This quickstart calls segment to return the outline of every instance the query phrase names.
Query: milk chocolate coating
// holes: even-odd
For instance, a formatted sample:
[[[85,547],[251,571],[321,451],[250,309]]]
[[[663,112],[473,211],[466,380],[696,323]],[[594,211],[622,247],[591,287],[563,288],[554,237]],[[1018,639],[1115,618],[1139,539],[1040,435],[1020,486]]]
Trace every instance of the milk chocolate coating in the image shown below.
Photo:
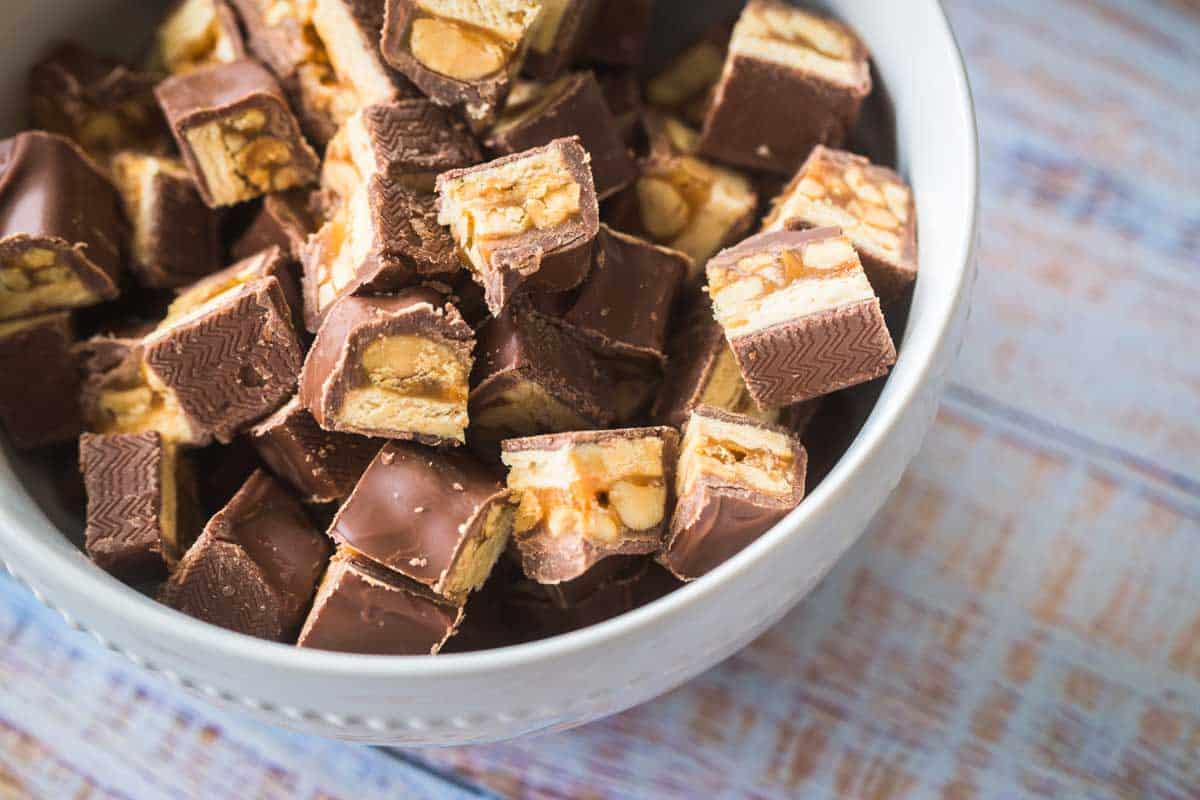
[[[265,196],[260,209],[248,227],[234,243],[230,251],[233,258],[240,261],[271,247],[279,247],[283,253],[294,259],[298,259],[308,237],[318,229],[323,219],[321,192],[301,189],[286,192],[272,193]]]
[[[16,329],[0,322],[0,422],[14,446],[20,449],[29,449],[71,440],[82,430],[79,401],[79,379],[70,350],[72,346],[72,332],[68,313],[57,313],[22,321]]]
[[[582,286],[567,303],[567,308],[561,316],[562,321],[602,353],[649,359],[665,363],[666,339],[674,304],[692,262],[687,256],[677,251],[601,226],[591,271]]]
[[[539,51],[532,41],[527,53],[523,67],[524,72],[541,80],[553,79],[563,72],[577,56],[584,45],[584,40],[592,31],[593,20],[608,0],[566,0],[550,47],[544,51]],[[532,39],[536,40],[538,30],[535,24]]]
[[[60,136],[31,130],[0,142],[0,264],[34,247],[54,250],[58,256],[101,301],[117,297],[117,284],[122,268],[122,252],[127,232],[118,194],[108,179],[74,143]]]
[[[289,166],[303,176],[315,179],[319,166],[319,160],[300,132],[299,126],[278,83],[269,71],[255,61],[244,59],[235,62],[213,66],[169,78],[158,85],[155,93],[183,157],[196,181],[200,194],[210,206],[215,205],[214,197],[203,170],[186,137],[187,129],[218,120],[231,118],[250,109],[260,110],[266,116],[266,124],[261,133],[285,143],[289,151]]]
[[[493,471],[462,451],[432,450],[416,445],[395,442],[385,445],[363,475],[348,500],[343,504],[328,533],[334,540],[440,594],[445,594],[445,581],[463,554],[463,545],[480,531],[493,505],[509,502],[509,494]]]
[[[642,64],[654,16],[655,0],[603,0],[589,31],[582,53],[583,60],[622,66],[638,66]]]
[[[436,174],[452,169],[466,168],[478,164],[483,158],[479,144],[463,122],[450,112],[423,97],[402,99],[370,105],[362,110],[362,124],[369,138],[378,171],[396,179],[406,178],[412,187],[431,191]]]
[[[290,310],[277,278],[260,279],[233,291],[205,313],[190,316],[166,329],[154,333],[145,340],[145,364],[175,396],[181,410],[193,428],[214,436],[218,441],[229,442],[236,433],[268,414],[294,392],[301,365],[301,352],[290,317]]]
[[[526,383],[536,385],[581,418],[582,427],[605,427],[615,422],[616,415],[607,399],[609,387],[608,378],[588,349],[541,316],[523,308],[511,307],[480,328],[476,360],[471,379],[470,411],[472,444],[486,451],[505,438],[543,433],[548,431],[509,428],[483,429],[478,422],[479,416],[505,401],[504,394]]]
[[[278,282],[288,309],[288,317],[297,331],[301,328],[300,323],[303,307],[297,263],[287,250],[276,245],[272,245],[237,261],[233,264],[194,283],[182,290],[180,294],[195,292],[201,294],[219,290],[236,280],[246,283],[271,277]]]
[[[462,108],[468,118],[478,124],[487,125],[508,94],[512,78],[521,59],[515,55],[516,63],[507,64],[497,72],[476,80],[460,80],[435,72],[413,56],[409,47],[410,33],[413,21],[420,12],[419,4],[414,0],[383,0],[385,10],[380,48],[383,59],[391,66],[407,77],[413,84],[438,105]]]
[[[723,330],[713,318],[711,306],[707,296],[697,295],[683,313],[680,322],[671,337],[668,349],[669,355],[664,382],[651,411],[651,418],[659,424],[681,428],[694,408],[699,404],[720,356],[728,347]]]
[[[79,463],[87,491],[87,516],[85,547],[88,556],[105,571],[126,582],[150,581],[164,576],[177,554],[171,552],[162,527],[163,493],[161,462],[164,457],[164,445],[158,433],[149,432],[140,434],[106,435],[83,434],[80,441]]]
[[[379,449],[381,441],[358,436],[327,431],[321,428],[307,411],[301,406],[298,398],[294,398],[273,415],[250,430],[249,437],[262,460],[276,476],[285,481],[310,503],[325,503],[343,500],[349,496],[358,480]]]
[[[636,176],[636,167],[626,148],[619,129],[594,75],[589,72],[580,72],[564,78],[561,84],[551,84],[555,94],[537,113],[515,125],[495,128],[485,143],[489,150],[500,155],[512,154],[544,145],[555,139],[577,135],[591,157],[591,168],[597,197],[602,200],[630,184]],[[535,104],[545,102],[540,99]]]
[[[599,445],[624,439],[635,440],[660,439],[662,443],[662,479],[666,488],[663,516],[658,524],[644,529],[623,529],[612,541],[603,541],[589,537],[580,531],[572,535],[555,535],[542,520],[526,531],[514,531],[513,538],[525,575],[538,582],[552,584],[577,580],[605,559],[621,556],[655,553],[662,547],[664,532],[668,523],[673,502],[674,470],[678,455],[679,435],[674,429],[663,427],[611,430],[569,432],[509,439],[502,442],[502,452],[545,452],[586,445]]]
[[[261,61],[275,74],[300,118],[306,135],[319,145],[327,143],[337,132],[338,122],[327,108],[311,107],[300,88],[299,71],[303,65],[313,61],[315,30],[304,20],[294,15],[278,14],[274,0],[232,0],[239,12],[246,32],[247,44],[254,56]],[[415,96],[418,92],[404,77],[384,64],[378,50],[378,42],[382,26],[383,0],[333,0],[344,5],[349,13],[354,25],[351,35],[355,40],[352,44],[368,59],[375,61],[374,65],[391,85],[391,91],[398,97]],[[339,69],[349,69],[349,64],[338,61]],[[337,73],[337,78],[344,82],[345,76]],[[330,60],[327,52],[319,56]],[[290,0],[289,5],[302,5]],[[318,45],[327,50],[323,41]]]
[[[128,180],[138,182],[138,187],[123,188],[121,174],[122,169],[137,170],[137,156],[127,157],[122,153],[113,159],[111,168],[121,191],[125,194],[126,212],[133,229],[133,242],[144,244],[132,248],[130,267],[141,285],[152,288],[170,288],[179,287],[213,272],[222,262],[222,245],[220,239],[220,216],[203,201],[190,175],[157,170],[151,179],[143,184],[137,176],[131,173]]]
[[[340,297],[359,294],[374,294],[395,291],[426,278],[435,279],[453,275],[461,270],[455,243],[446,228],[437,222],[436,196],[411,189],[398,180],[382,176],[371,177],[368,187],[369,220],[371,244],[362,260],[356,264],[353,280],[340,290]],[[311,237],[300,252],[304,267],[304,324],[311,332],[318,330],[333,306],[320,307],[318,266],[328,258],[325,240],[320,235]]]
[[[772,496],[743,485],[725,482],[713,476],[701,475],[688,490],[678,496],[665,547],[658,560],[677,577],[686,581],[700,577],[735,555],[768,530],[801,502],[804,496],[807,455],[799,440],[785,428],[760,422],[743,415],[733,414],[708,406],[702,406],[693,413],[729,422],[778,432],[788,437],[793,451],[793,492],[787,496]]]
[[[332,550],[329,541],[316,530],[302,508],[273,477],[259,470],[209,523],[158,594],[159,601],[190,616],[239,633],[279,642],[294,642]]]
[[[36,128],[70,137],[93,157],[102,160],[121,149],[135,148],[145,152],[161,153],[169,149],[169,133],[153,95],[153,89],[159,78],[154,75],[136,70],[117,60],[99,55],[74,42],[62,42],[31,70],[29,88],[32,120]]]
[[[854,42],[855,56],[861,63],[859,81],[853,87],[834,83],[815,73],[742,54],[730,54],[705,120],[699,147],[700,152],[717,160],[745,167],[788,175],[793,174],[814,146],[820,144],[839,145],[853,126],[862,102],[871,90],[866,48],[850,29],[831,20],[830,24],[839,25],[847,37]]]
[[[302,647],[345,652],[385,655],[423,655],[436,654],[449,637],[453,635],[463,616],[462,607],[437,596],[425,587],[358,554],[348,547],[340,547],[331,562],[297,644]]]
[[[629,150],[635,149],[640,120],[643,109],[641,90],[636,71],[623,68],[614,68],[596,72],[596,77],[609,110],[622,141]]]
[[[454,443],[438,437],[411,431],[363,429],[350,426],[337,416],[349,391],[357,387],[363,351],[374,341],[384,336],[409,335],[431,339],[450,348],[462,362],[470,366],[475,334],[454,308],[438,293],[422,287],[412,287],[393,295],[369,297],[347,297],[335,304],[327,316],[306,358],[300,380],[300,401],[322,428],[369,436],[411,439],[430,445]]]
[[[590,157],[577,136],[553,141],[543,147],[502,157],[474,167],[446,172],[439,176],[437,182],[439,195],[447,183],[474,174],[483,173],[552,149],[559,151],[573,180],[581,187],[580,212],[577,218],[557,227],[543,230],[534,229],[512,238],[491,252],[488,265],[482,273],[472,266],[472,275],[484,287],[489,307],[498,316],[521,289],[557,292],[572,289],[582,282],[589,270],[594,241],[599,229],[599,210],[590,167]],[[444,211],[444,200],[439,200],[439,209]]]

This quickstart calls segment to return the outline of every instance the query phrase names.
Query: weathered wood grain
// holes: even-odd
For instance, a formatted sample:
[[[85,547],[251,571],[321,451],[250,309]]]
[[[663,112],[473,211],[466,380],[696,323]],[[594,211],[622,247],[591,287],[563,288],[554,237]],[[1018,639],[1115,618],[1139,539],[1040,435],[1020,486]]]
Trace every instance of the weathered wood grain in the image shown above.
[[[952,0],[948,5],[971,70],[982,132],[984,185],[980,280],[968,341],[946,402],[924,450],[867,537],[804,604],[752,646],[692,683],[648,705],[582,729],[487,747],[389,754],[272,731],[195,702],[66,629],[14,584],[0,578],[0,797],[267,797],[824,798],[982,800],[1018,798],[1200,799],[1200,362],[1195,341],[1200,314],[1200,13],[1193,2]]]

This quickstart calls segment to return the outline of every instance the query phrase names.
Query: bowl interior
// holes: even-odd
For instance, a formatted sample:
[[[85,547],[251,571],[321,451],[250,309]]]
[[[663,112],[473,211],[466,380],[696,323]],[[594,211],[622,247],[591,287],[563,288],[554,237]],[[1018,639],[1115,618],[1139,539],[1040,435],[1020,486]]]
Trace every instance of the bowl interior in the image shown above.
[[[780,538],[796,534],[818,506],[844,496],[856,473],[923,383],[932,379],[929,367],[964,288],[968,256],[974,233],[975,133],[965,79],[945,18],[935,0],[916,0],[902,8],[869,0],[846,0],[821,4],[854,26],[873,50],[877,86],[863,119],[872,136],[860,137],[851,147],[886,163],[894,163],[913,183],[918,205],[921,275],[911,305],[888,315],[893,331],[904,336],[899,361],[889,379],[851,393],[819,424],[820,435],[810,442],[814,476],[828,475],[795,512],[755,544],[710,575],[647,607],[581,632],[497,651],[436,657],[378,657],[303,651],[234,634],[188,619],[132,591],[92,566],[81,554],[80,485],[69,466],[70,450],[19,456],[4,444],[0,457],[0,551],[21,575],[45,574],[76,583],[111,615],[126,617],[129,624],[159,627],[186,647],[212,647],[241,658],[349,672],[382,669],[406,675],[427,670],[483,670],[540,657],[551,648],[581,648],[618,635],[631,626],[653,624],[678,611],[700,592],[717,591],[725,576],[767,557]],[[49,42],[71,35],[114,53],[134,56],[147,40],[155,13],[131,12],[121,0],[20,0],[6,3],[5,20],[16,32],[0,61],[0,129],[7,134],[22,128],[26,71]],[[717,19],[735,14],[741,3],[728,1],[660,0],[657,23],[662,48],[651,56],[659,60]]]

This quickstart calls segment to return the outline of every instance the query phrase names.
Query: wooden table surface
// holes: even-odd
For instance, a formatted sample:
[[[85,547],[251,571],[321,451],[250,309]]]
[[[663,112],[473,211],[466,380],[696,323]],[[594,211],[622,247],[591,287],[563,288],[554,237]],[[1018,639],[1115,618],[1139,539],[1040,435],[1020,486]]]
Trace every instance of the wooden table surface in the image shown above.
[[[1200,798],[1200,240],[1200,10],[1192,0],[953,0],[947,3],[971,71],[983,143],[980,277],[967,341],[933,433],[871,532],[808,600],[751,647],[684,687],[640,708],[578,730],[505,744],[436,751],[385,752],[293,735],[215,711],[72,632],[10,580],[0,580],[0,797],[73,798],[655,798]]]

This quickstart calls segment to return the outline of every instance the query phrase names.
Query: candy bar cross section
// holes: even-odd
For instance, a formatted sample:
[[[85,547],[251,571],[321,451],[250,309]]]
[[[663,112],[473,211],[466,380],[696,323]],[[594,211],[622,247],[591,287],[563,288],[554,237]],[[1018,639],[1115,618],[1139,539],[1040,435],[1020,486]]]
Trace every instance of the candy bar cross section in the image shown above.
[[[708,287],[717,321],[722,325],[751,395],[762,407],[784,406],[883,376],[896,359],[896,351],[876,297],[850,240],[833,227],[797,232],[761,233],[718,255],[707,264]]]

